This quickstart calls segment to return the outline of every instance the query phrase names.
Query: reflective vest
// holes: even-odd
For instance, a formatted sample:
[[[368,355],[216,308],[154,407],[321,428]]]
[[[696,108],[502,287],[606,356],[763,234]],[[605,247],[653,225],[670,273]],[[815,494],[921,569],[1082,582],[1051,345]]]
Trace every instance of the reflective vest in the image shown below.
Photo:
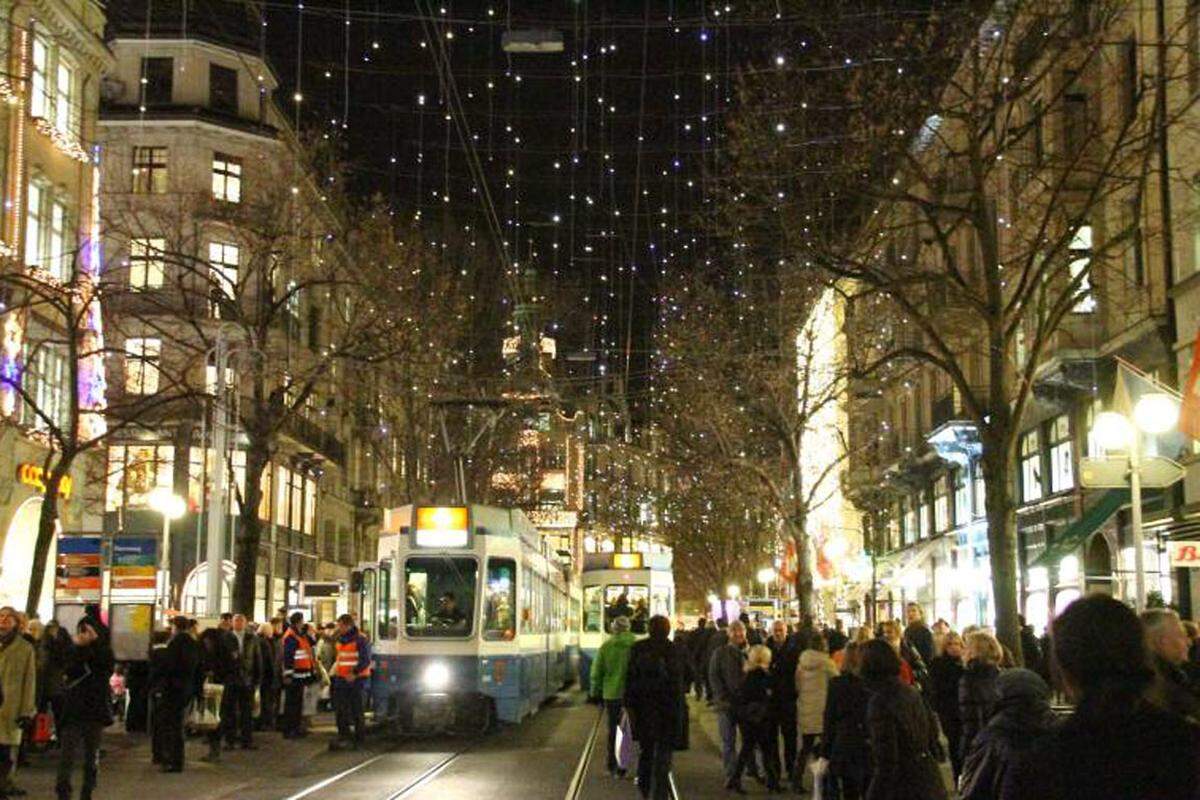
[[[348,642],[344,643],[340,641],[336,642],[336,654],[335,675],[346,680],[352,676],[363,677],[370,677],[371,669],[369,664],[361,670],[357,670],[359,658],[358,637],[356,636]]]
[[[313,655],[312,646],[307,637],[296,634],[290,627],[284,635],[284,642],[286,647],[286,642],[289,637],[297,639],[297,646],[294,652],[291,673],[296,677],[309,677],[313,672],[315,659]],[[289,670],[285,668],[284,673],[288,674]]]

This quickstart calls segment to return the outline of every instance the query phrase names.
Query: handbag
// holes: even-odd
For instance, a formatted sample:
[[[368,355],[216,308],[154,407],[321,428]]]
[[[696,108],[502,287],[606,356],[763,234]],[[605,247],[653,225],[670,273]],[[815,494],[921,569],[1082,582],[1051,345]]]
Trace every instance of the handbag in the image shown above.
[[[35,715],[32,728],[31,739],[33,744],[38,745],[48,744],[51,740],[53,731],[53,716],[52,711],[48,710]]]
[[[617,729],[615,746],[617,763],[619,768],[627,770],[633,768],[635,756],[635,749],[631,723],[628,713],[623,711]]]

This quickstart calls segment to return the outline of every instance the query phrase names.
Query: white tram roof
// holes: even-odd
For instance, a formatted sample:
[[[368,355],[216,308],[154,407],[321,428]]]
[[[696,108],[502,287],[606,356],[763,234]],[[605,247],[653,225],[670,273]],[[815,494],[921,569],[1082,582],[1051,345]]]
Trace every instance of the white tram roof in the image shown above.
[[[467,505],[468,517],[472,534],[479,535],[509,537],[519,539],[527,546],[540,552],[544,550],[545,544],[541,534],[522,510],[480,505]],[[381,544],[385,537],[406,535],[412,526],[415,508],[412,504],[385,510],[380,538]]]

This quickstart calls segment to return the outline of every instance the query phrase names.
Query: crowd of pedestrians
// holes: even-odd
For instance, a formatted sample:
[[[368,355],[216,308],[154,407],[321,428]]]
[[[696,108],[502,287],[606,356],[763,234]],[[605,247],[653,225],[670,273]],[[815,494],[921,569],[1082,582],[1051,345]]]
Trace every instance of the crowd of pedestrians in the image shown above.
[[[616,778],[624,777],[630,762],[619,753],[624,730],[638,743],[637,786],[644,798],[667,798],[671,753],[688,746],[688,711],[683,698],[691,691],[715,714],[725,788],[732,794],[747,794],[747,777],[772,792],[820,793],[822,800],[1001,800],[1088,798],[1099,800],[1197,800],[1200,796],[1200,634],[1167,608],[1137,614],[1110,596],[1094,595],[1077,600],[1057,616],[1041,639],[1021,619],[1021,667],[990,629],[974,626],[955,632],[944,620],[928,626],[919,605],[908,606],[905,621],[886,620],[873,629],[820,628],[807,618],[795,626],[776,619],[767,631],[743,618],[677,630],[672,643],[666,618],[651,618],[649,640],[638,642],[625,615],[611,619],[611,634],[592,665],[591,693],[604,706],[608,721],[608,769]]]
[[[55,787],[58,800],[73,799],[77,773],[81,773],[78,798],[91,800],[97,784],[102,732],[119,717],[131,732],[150,732],[152,761],[164,772],[183,772],[186,733],[204,734],[208,750],[201,760],[218,761],[224,749],[256,750],[255,732],[280,730],[289,739],[306,736],[323,690],[328,687],[339,733],[331,748],[359,747],[363,739],[363,694],[370,674],[370,645],[347,614],[329,627],[317,630],[298,613],[255,625],[239,614],[223,614],[215,625],[202,629],[195,620],[180,615],[171,620],[169,628],[153,634],[147,661],[116,664],[110,632],[96,607],[89,607],[71,631],[52,620],[44,625],[6,606],[0,609],[0,799],[26,795],[15,779],[30,746],[57,745],[58,763]]]

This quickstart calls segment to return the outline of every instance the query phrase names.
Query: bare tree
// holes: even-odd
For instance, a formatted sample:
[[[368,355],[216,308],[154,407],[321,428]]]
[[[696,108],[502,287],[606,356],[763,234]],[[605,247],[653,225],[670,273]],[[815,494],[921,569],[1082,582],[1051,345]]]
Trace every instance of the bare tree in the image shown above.
[[[987,13],[931,18],[899,35],[888,58],[861,62],[841,83],[824,81],[823,103],[836,99],[846,135],[812,140],[792,153],[771,153],[775,169],[802,171],[805,185],[791,207],[761,208],[756,218],[776,214],[798,259],[824,270],[853,298],[851,337],[860,347],[862,373],[897,381],[913,370],[930,369],[945,376],[977,433],[986,491],[986,517],[998,636],[1019,655],[1016,528],[1016,451],[1024,417],[1041,372],[1054,351],[1094,339],[1102,313],[1113,327],[1137,311],[1142,249],[1159,231],[1148,212],[1166,181],[1158,158],[1167,132],[1182,125],[1193,101],[1166,102],[1186,88],[1192,70],[1185,29],[1156,31],[1157,40],[1138,41],[1140,6],[1120,0],[1096,0],[1084,3],[1015,0],[983,7]],[[739,150],[749,161],[755,142],[775,135],[744,119]],[[799,107],[788,125],[814,125],[813,112]]]

